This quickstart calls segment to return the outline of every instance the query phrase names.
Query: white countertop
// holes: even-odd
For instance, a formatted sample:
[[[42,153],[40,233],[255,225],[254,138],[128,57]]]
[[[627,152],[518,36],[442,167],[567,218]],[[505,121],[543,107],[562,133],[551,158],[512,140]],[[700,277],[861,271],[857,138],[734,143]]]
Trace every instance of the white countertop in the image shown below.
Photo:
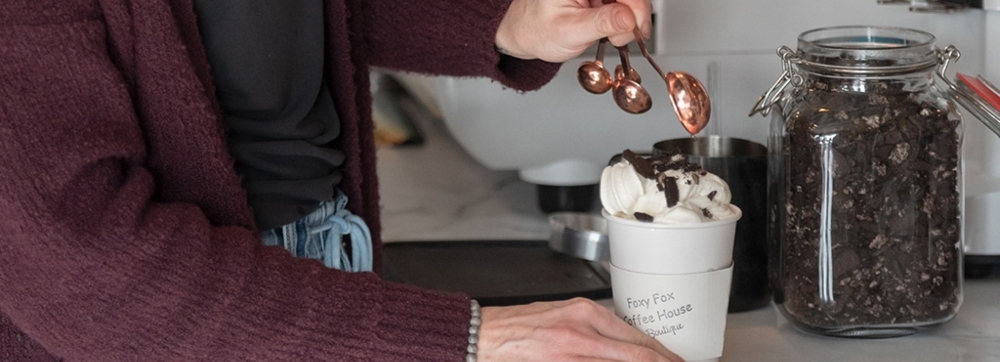
[[[383,216],[383,238],[388,242],[427,240],[544,240],[549,236],[546,216],[536,207],[535,186],[521,181],[515,171],[493,171],[485,169],[469,156],[446,132],[441,123],[419,118],[418,123],[426,140],[424,145],[380,149],[378,154]],[[995,271],[991,278],[966,281],[963,304],[956,318],[940,327],[910,336],[887,339],[850,339],[818,336],[796,330],[772,307],[728,315],[723,362],[752,361],[959,361],[963,362],[1000,361],[1000,273]],[[610,300],[602,300],[602,304],[610,306]]]

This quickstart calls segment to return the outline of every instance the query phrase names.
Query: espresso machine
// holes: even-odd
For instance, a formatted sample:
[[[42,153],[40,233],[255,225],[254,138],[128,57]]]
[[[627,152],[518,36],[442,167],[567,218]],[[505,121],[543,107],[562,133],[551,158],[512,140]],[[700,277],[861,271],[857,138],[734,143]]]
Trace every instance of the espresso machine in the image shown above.
[[[958,73],[977,75],[1000,85],[1000,0],[851,0],[829,1],[769,0],[652,0],[654,12],[652,37],[645,42],[653,56],[665,71],[678,70],[693,74],[705,83],[712,99],[713,115],[708,127],[701,135],[717,134],[767,144],[768,122],[765,117],[751,117],[747,114],[762,91],[768,89],[781,70],[775,51],[780,45],[794,45],[801,31],[830,26],[851,25],[893,26],[919,29],[935,35],[940,46],[953,45],[962,52],[960,59],[948,68],[949,78]],[[578,207],[572,203],[554,204],[550,201],[594,193],[602,170],[611,157],[626,148],[647,151],[659,140],[689,137],[671,108],[666,87],[655,79],[656,73],[636,50],[630,62],[638,73],[653,78],[643,81],[653,100],[652,110],[638,116],[622,112],[608,96],[593,95],[581,89],[576,76],[578,64],[595,58],[592,50],[565,64],[552,82],[538,91],[518,93],[486,79],[399,75],[401,79],[436,111],[459,144],[482,165],[492,170],[516,170],[522,180],[539,186],[539,199],[544,211]],[[1000,264],[1000,224],[994,221],[1000,214],[1000,138],[964,111],[965,208],[964,231],[967,271],[971,277],[989,274],[995,264]],[[616,57],[604,60],[612,67],[617,64]]]

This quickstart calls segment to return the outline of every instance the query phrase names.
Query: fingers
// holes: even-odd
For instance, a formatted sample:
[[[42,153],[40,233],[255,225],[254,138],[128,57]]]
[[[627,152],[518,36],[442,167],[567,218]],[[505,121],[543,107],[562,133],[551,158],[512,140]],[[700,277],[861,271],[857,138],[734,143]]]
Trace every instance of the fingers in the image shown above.
[[[483,361],[502,360],[568,360],[633,361],[661,361],[681,362],[682,360],[651,338],[626,324],[605,308],[587,299],[580,298],[567,301],[536,303],[521,306],[483,308],[483,322],[480,332],[480,356]]]
[[[618,361],[641,362],[647,361],[664,362],[685,362],[680,357],[666,349],[653,339],[658,348],[640,346],[638,349],[636,344],[617,341],[606,343],[606,348],[598,354],[603,360]]]
[[[617,3],[613,3],[596,8],[596,11],[592,12],[590,21],[594,24],[595,36],[602,37],[609,37],[632,32],[633,27],[634,29],[638,23],[638,19],[629,6]]]
[[[636,340],[634,340],[630,343],[645,347],[652,352],[654,356],[661,356],[672,362],[685,362],[681,357],[669,350],[659,342],[650,336],[640,332]]]
[[[650,0],[618,0],[617,3],[626,5],[631,9],[642,33],[645,37],[649,37],[652,26],[652,5]]]
[[[626,44],[634,39],[633,30],[638,26],[644,37],[649,37],[652,26],[651,20],[652,6],[649,0],[619,0],[599,7],[594,14],[593,24],[599,37],[608,37],[613,45],[618,46]]]
[[[600,39],[606,37],[616,46],[624,45],[634,39],[633,31],[637,26],[643,34],[650,34],[652,6],[649,0],[616,0],[606,4],[601,0],[512,0],[507,12],[501,20],[495,39],[496,45],[504,54],[521,59],[539,59],[551,62],[563,62],[578,56]]]
[[[625,357],[625,360],[640,360],[645,361],[658,359],[650,359],[646,353],[653,356],[661,356],[673,362],[683,362],[683,359],[668,349],[655,339],[627,324],[604,307],[598,306],[603,311],[604,318],[599,320],[598,332],[604,336],[621,342],[626,345],[634,345],[645,347],[645,350],[640,350],[640,354],[636,356],[615,356],[615,358]],[[625,349],[618,350],[631,351],[636,351],[633,349]]]
[[[602,337],[595,342],[583,344],[585,349],[592,348],[588,354],[609,360],[622,361],[660,361],[683,362],[682,358],[670,351],[655,339],[627,324],[606,308],[588,299],[582,298],[576,298],[567,301],[557,302],[560,310],[565,311],[570,314],[565,318],[590,322],[589,330],[597,335],[590,338]]]

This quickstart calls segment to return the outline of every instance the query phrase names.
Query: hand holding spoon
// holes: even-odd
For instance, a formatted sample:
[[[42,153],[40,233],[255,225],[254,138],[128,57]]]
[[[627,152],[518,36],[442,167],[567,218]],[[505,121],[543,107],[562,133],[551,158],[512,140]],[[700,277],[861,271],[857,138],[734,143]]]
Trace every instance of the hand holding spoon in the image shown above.
[[[601,94],[611,89],[616,103],[621,109],[633,114],[644,113],[650,109],[652,103],[650,95],[640,84],[641,80],[629,62],[627,45],[618,48],[622,64],[617,68],[613,80],[603,65],[604,46],[609,39],[603,38],[598,45],[597,56],[594,62],[585,61],[578,70],[578,79],[583,88],[592,93]],[[707,90],[703,84],[691,74],[678,71],[664,73],[649,53],[637,26],[632,32],[643,55],[666,83],[674,110],[681,124],[692,136],[698,133],[706,127],[711,117],[711,105]],[[616,0],[601,0],[605,5]]]

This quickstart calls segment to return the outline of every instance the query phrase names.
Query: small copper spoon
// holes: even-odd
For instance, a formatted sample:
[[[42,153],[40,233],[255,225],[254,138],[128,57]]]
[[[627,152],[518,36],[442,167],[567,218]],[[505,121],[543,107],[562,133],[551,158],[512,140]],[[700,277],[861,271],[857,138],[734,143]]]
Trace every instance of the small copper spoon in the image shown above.
[[[678,71],[673,71],[665,74],[654,60],[647,50],[642,36],[638,28],[634,28],[633,32],[639,47],[643,55],[666,83],[675,112],[681,124],[691,135],[695,135],[707,126],[711,113],[711,105],[707,90],[703,84],[691,74]]]
[[[629,78],[637,83],[641,84],[641,77],[638,73],[633,67],[630,74],[629,73]],[[615,69],[615,79],[621,79],[625,77],[623,66],[619,64]]]
[[[597,48],[597,55],[595,61],[586,61],[582,63],[578,69],[578,81],[585,90],[594,94],[603,94],[612,88],[613,81],[608,71],[603,67],[603,61],[605,44],[609,41],[606,37],[599,41]]]
[[[624,77],[625,73],[630,75],[636,72],[630,66],[628,54],[628,46],[624,45],[618,48],[621,59],[623,69],[621,78],[616,79],[612,87],[613,97],[617,105],[622,109],[629,113],[638,114],[648,111],[652,105],[652,100],[648,92],[636,81],[629,77]]]

